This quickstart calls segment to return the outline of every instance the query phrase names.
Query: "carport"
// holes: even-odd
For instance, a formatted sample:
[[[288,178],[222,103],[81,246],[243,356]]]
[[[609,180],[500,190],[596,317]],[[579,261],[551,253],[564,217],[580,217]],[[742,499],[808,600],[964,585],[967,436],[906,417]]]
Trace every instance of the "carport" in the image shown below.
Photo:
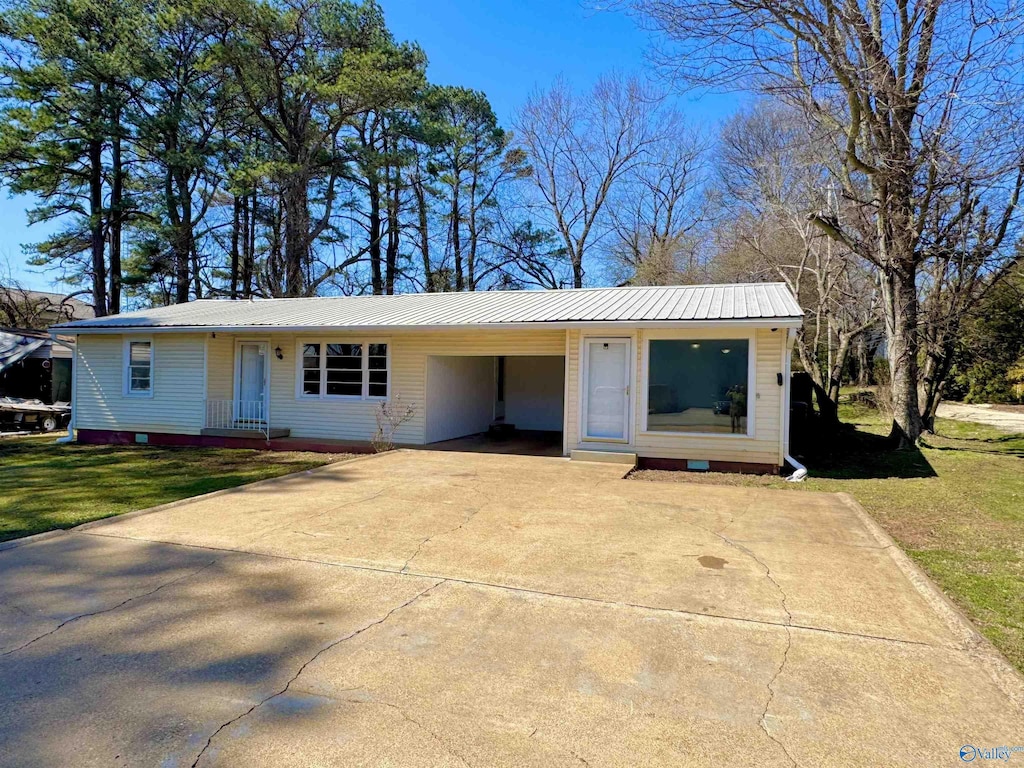
[[[429,355],[426,360],[426,443],[431,446],[465,437],[486,435],[493,440],[507,445],[516,439],[525,447],[534,442],[543,445],[561,445],[564,423],[565,357],[553,355]]]

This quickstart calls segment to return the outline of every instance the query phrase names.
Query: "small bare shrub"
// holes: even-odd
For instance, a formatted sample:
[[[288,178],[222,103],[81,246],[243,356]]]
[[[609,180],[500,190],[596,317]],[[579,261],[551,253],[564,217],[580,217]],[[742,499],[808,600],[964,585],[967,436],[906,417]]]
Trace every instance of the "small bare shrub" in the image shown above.
[[[385,452],[395,449],[394,436],[400,427],[412,419],[416,411],[415,406],[403,402],[400,396],[396,395],[389,400],[380,402],[375,412],[377,428],[371,443],[375,452]]]
[[[892,388],[890,384],[878,384],[875,390],[876,407],[881,415],[887,418],[893,417],[895,410],[892,397]]]

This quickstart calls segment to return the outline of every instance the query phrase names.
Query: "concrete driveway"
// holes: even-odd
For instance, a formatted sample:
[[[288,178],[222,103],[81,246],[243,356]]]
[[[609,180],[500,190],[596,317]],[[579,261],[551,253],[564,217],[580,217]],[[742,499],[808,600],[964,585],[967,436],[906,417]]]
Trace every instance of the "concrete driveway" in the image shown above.
[[[937,411],[937,416],[950,419],[978,423],[994,427],[1009,432],[1024,432],[1024,413],[1011,412],[995,409],[986,404],[973,404],[953,402],[940,402]]]
[[[946,603],[851,500],[827,494],[640,482],[622,479],[622,467],[534,457],[403,451],[349,462],[33,540],[0,552],[0,759],[2,765],[305,766],[803,766],[956,765],[962,744],[990,747],[1024,743],[1024,683]]]

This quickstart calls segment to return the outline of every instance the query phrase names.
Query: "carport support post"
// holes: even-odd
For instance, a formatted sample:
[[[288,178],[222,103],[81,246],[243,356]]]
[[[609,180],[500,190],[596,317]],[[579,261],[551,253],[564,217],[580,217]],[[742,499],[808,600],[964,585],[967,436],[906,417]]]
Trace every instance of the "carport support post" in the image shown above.
[[[565,350],[563,370],[563,456],[569,456],[569,411],[570,403],[569,394],[570,390],[569,373],[569,366],[571,346],[571,331],[566,328],[565,335]]]

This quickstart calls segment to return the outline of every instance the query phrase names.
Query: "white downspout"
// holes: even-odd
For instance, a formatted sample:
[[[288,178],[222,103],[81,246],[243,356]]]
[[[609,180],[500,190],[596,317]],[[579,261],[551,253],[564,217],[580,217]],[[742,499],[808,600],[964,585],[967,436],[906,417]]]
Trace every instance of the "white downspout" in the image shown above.
[[[75,438],[75,423],[77,411],[76,405],[77,387],[77,379],[78,365],[77,361],[79,352],[79,336],[76,334],[72,358],[71,385],[71,418],[68,424],[68,435],[56,439],[56,444],[66,444],[74,442]]]
[[[791,456],[789,449],[789,440],[791,409],[791,371],[792,349],[795,342],[795,329],[787,329],[786,352],[784,357],[783,430],[783,450],[784,460],[794,468],[794,472],[785,480],[789,482],[802,482],[808,475],[808,470],[804,465]]]

